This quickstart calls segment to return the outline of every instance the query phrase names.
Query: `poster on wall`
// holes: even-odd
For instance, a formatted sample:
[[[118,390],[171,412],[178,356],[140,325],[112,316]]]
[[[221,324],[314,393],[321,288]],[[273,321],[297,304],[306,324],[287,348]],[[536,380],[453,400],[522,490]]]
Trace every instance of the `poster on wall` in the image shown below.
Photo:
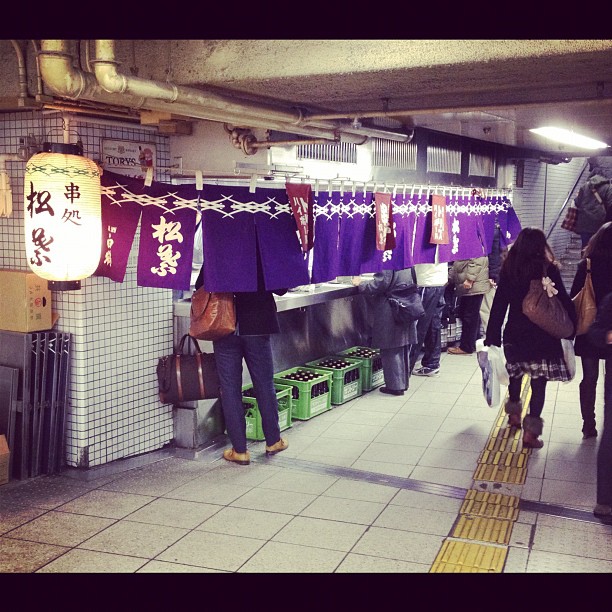
[[[141,179],[145,178],[148,169],[154,170],[154,165],[156,157],[156,148],[154,144],[121,140],[102,139],[102,164],[104,169],[123,175]]]

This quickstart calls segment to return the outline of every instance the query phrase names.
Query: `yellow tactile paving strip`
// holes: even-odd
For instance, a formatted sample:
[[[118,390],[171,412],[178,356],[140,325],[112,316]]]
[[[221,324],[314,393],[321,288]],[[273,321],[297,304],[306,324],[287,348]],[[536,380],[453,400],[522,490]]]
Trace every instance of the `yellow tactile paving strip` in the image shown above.
[[[438,556],[429,573],[501,573],[507,554],[507,547],[493,546],[446,540],[443,544]]]
[[[501,573],[505,564],[513,526],[518,517],[519,497],[471,489],[467,492],[451,534],[445,540],[431,568],[429,573]],[[499,414],[484,449],[479,458],[473,480],[509,484],[524,484],[527,472],[527,462],[532,450],[521,448],[522,431],[507,427],[507,417],[503,408],[507,395],[502,402]],[[521,395],[525,414],[531,394],[529,378],[524,377]]]

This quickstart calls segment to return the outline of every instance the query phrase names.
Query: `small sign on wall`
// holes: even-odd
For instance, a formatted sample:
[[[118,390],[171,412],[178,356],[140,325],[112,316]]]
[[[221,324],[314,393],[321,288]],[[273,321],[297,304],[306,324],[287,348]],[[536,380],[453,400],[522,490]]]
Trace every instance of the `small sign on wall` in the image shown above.
[[[129,141],[102,139],[102,162],[103,168],[116,173],[136,178],[145,178],[148,169],[153,170],[156,157],[156,148],[154,144],[150,143],[142,143]]]

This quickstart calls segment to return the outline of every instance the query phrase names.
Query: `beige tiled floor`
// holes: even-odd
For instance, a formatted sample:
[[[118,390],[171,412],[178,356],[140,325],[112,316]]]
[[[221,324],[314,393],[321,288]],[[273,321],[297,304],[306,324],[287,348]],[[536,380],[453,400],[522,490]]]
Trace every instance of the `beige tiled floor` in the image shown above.
[[[85,473],[70,469],[60,475],[13,482],[0,488],[0,572],[43,573],[98,572],[125,573],[237,572],[250,573],[429,573],[443,543],[453,531],[466,490],[480,486],[474,479],[477,463],[500,411],[487,406],[480,390],[480,373],[475,357],[443,355],[440,376],[431,378],[412,377],[409,392],[403,397],[386,396],[375,390],[307,421],[297,421],[284,435],[290,442],[289,449],[277,457],[265,458],[263,443],[251,443],[252,464],[246,468],[221,461],[219,449],[200,452],[196,459],[185,459],[166,450]],[[590,514],[595,501],[597,440],[582,441],[578,393],[578,376],[569,384],[549,383],[544,414],[544,448],[530,454],[525,485],[502,486],[499,491],[519,495],[523,506],[512,529],[504,573],[562,572],[612,572],[612,526],[601,523]],[[598,418],[601,429],[603,409],[603,365],[598,392]]]

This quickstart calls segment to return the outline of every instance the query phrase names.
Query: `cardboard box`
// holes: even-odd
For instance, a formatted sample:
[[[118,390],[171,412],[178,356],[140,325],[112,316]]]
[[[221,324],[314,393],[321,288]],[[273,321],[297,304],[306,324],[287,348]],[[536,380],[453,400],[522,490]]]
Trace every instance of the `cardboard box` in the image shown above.
[[[47,280],[43,279],[32,272],[27,272],[5,269],[0,269],[0,329],[25,333],[52,329],[51,292],[48,288]]]
[[[9,466],[10,452],[5,435],[0,435],[0,486],[9,482]]]

